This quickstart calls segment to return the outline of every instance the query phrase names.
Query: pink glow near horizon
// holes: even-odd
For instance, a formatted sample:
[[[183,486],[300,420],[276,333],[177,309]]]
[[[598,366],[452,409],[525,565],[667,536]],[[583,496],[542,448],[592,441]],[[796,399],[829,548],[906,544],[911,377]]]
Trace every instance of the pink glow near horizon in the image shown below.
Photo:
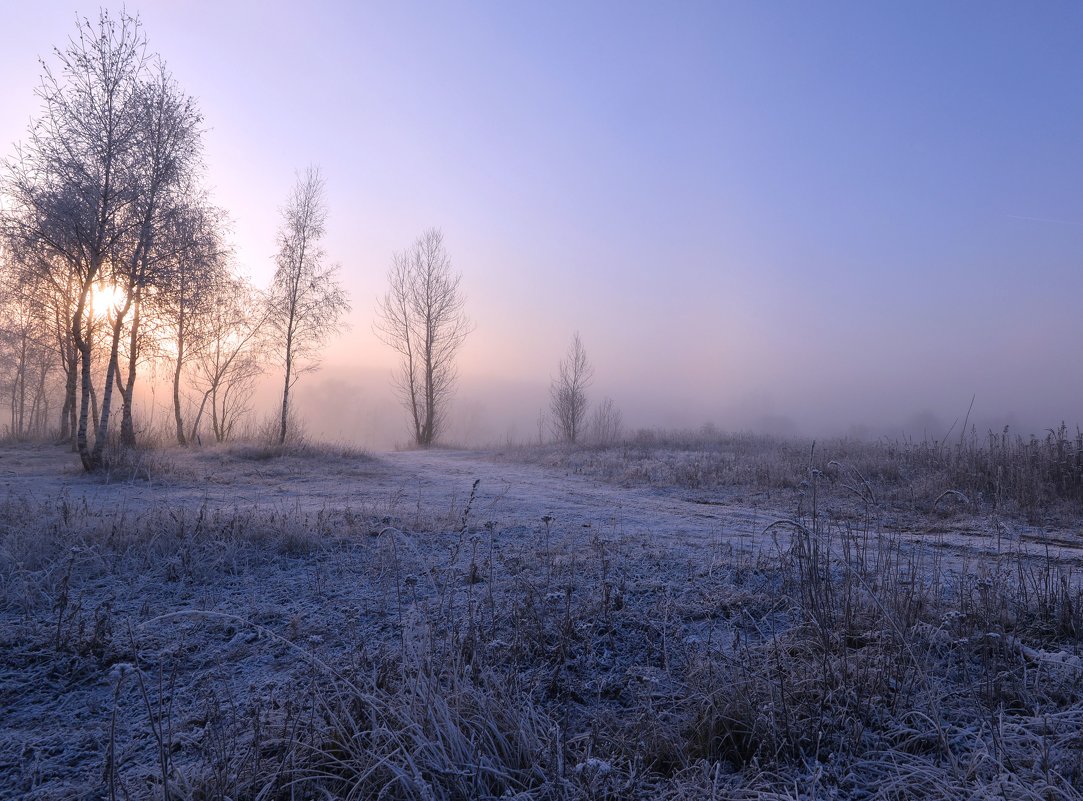
[[[527,438],[572,330],[580,330],[597,372],[594,396],[612,395],[631,425],[770,427],[807,431],[885,430],[934,417],[947,426],[976,396],[975,417],[982,425],[1013,421],[1025,431],[1083,419],[1083,370],[1079,370],[1083,287],[1083,117],[1076,76],[1083,74],[1083,8],[1073,4],[909,4],[904,7],[696,4],[667,8],[633,4],[340,4],[147,2],[138,7],[149,40],[205,114],[208,181],[232,216],[239,263],[260,283],[270,276],[278,214],[298,168],[318,163],[326,174],[330,209],[328,255],[341,264],[354,302],[351,332],[329,349],[323,370],[301,384],[301,401],[346,423],[324,433],[386,442],[372,430],[399,424],[386,383],[392,357],[370,332],[376,297],[383,289],[389,257],[429,225],[439,226],[464,283],[476,329],[463,351],[456,423],[464,436]],[[6,83],[0,141],[7,156],[36,111],[37,60],[73,32],[75,5],[49,0],[8,9],[0,57]]]

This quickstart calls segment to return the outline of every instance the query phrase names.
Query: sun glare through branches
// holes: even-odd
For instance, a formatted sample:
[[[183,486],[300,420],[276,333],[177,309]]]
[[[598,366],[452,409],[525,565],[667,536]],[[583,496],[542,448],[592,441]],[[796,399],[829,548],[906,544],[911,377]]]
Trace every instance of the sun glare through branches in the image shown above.
[[[89,302],[94,315],[100,318],[110,316],[118,308],[124,305],[125,295],[123,289],[111,283],[101,282],[92,288]]]

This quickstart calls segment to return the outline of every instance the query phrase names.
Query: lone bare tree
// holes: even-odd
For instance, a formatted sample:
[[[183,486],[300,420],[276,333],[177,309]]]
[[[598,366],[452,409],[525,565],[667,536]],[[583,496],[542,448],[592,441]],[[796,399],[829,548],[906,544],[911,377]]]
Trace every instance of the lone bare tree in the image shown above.
[[[379,338],[399,354],[401,362],[396,382],[411,419],[416,446],[427,447],[436,442],[442,430],[456,374],[453,358],[472,328],[464,311],[465,297],[461,290],[461,274],[454,274],[439,230],[431,227],[421,235],[409,249],[394,254],[388,277],[389,289],[377,306],[377,319],[373,327]]]
[[[290,391],[302,373],[316,369],[318,349],[328,338],[342,329],[344,315],[350,311],[348,296],[337,279],[337,266],[324,266],[324,252],[319,243],[325,233],[327,211],[323,181],[317,168],[309,167],[298,179],[283,213],[278,235],[277,267],[268,298],[267,327],[274,343],[283,358],[284,378],[278,443],[285,443],[288,431]]]
[[[588,406],[588,400],[586,392],[593,380],[593,368],[590,364],[578,331],[573,336],[566,357],[560,362],[558,376],[552,380],[550,391],[550,409],[556,435],[569,444],[575,444],[582,434]]]

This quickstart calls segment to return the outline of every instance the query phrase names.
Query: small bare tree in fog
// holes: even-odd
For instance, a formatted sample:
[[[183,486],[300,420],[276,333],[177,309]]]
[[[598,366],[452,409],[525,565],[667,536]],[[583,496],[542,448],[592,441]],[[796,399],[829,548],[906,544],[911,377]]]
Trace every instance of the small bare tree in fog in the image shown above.
[[[278,440],[280,444],[286,441],[288,430],[290,391],[302,373],[316,369],[318,348],[331,336],[341,330],[343,316],[349,312],[350,305],[346,292],[337,279],[337,267],[324,265],[324,252],[319,243],[325,233],[327,211],[323,181],[317,168],[310,167],[300,176],[282,213],[283,218],[278,234],[277,267],[268,298],[268,330],[283,360],[284,379]]]
[[[196,385],[202,390],[200,404],[193,423],[191,437],[198,438],[201,423],[209,405],[211,430],[216,442],[223,442],[231,437],[237,421],[248,413],[254,382],[264,372],[261,334],[266,318],[266,308],[254,288],[244,279],[228,277],[214,288],[211,307],[205,321],[205,342],[195,358]]]
[[[623,417],[621,412],[616,406],[611,398],[605,397],[601,402],[597,404],[591,417],[590,426],[590,440],[598,444],[605,445],[617,442],[622,437],[623,427]]]
[[[564,441],[571,444],[576,443],[582,435],[588,406],[587,390],[592,383],[593,371],[578,331],[573,336],[566,357],[560,362],[558,376],[552,380],[550,391],[550,407],[553,423],[557,436]]]
[[[423,233],[408,250],[394,254],[388,277],[389,290],[378,303],[375,330],[380,339],[394,349],[402,359],[396,381],[412,422],[415,444],[424,448],[434,444],[442,431],[455,378],[454,356],[472,328],[464,311],[465,299],[460,286],[462,275],[454,273],[439,230],[432,228]]]

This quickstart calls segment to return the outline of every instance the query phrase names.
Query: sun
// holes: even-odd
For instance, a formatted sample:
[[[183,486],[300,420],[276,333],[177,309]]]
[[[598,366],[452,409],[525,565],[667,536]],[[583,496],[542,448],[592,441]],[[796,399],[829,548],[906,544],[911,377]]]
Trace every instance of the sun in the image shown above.
[[[102,283],[94,286],[91,291],[90,306],[95,316],[107,316],[124,303],[125,294],[122,289],[112,284]]]

